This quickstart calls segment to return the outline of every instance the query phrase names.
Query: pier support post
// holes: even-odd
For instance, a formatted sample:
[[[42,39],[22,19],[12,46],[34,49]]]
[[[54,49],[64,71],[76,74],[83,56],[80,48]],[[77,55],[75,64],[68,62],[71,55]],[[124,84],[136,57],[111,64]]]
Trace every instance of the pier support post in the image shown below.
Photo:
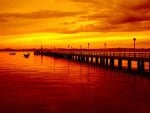
[[[80,58],[78,55],[77,58],[78,62]]]
[[[77,56],[75,56],[75,60],[77,60]]]
[[[98,64],[98,57],[96,57],[96,64]]]
[[[87,55],[86,60],[86,62],[89,63],[89,57]]]
[[[91,57],[91,63],[93,63],[93,57]]]
[[[85,56],[83,56],[83,62],[85,62]]]
[[[137,61],[137,71],[140,72],[141,72],[141,61],[139,61],[141,60]]]
[[[128,60],[128,71],[131,71],[131,60]]]
[[[118,59],[118,68],[121,69],[122,69],[122,59]]]
[[[79,56],[79,61],[82,61],[82,56]]]
[[[150,72],[150,61],[149,63],[149,74]]]
[[[104,64],[103,59],[101,56],[100,61],[100,65],[103,66],[103,62]]]
[[[103,66],[105,66],[105,61],[106,61],[104,57],[103,59]]]
[[[106,58],[105,66],[108,67],[108,58]]]
[[[80,61],[80,56],[78,56],[78,61]]]
[[[87,62],[87,57],[85,55],[85,62]]]
[[[69,59],[69,55],[66,55],[66,58]],[[56,56],[58,56],[57,54]]]
[[[87,62],[87,57],[85,55],[85,62]]]
[[[71,59],[73,59],[73,55],[71,55]]]
[[[72,59],[72,55],[68,55],[68,59],[72,60],[70,59]]]
[[[82,56],[80,56],[80,61],[82,61]]]
[[[141,60],[141,64],[140,69],[141,67],[141,72],[143,73],[145,68],[144,67],[144,62],[145,61]]]
[[[138,72],[143,73],[144,71],[144,61],[143,60],[139,60],[137,64],[138,64],[138,69],[137,70]]]
[[[110,67],[113,68],[114,68],[114,58],[111,58],[110,61]]]
[[[85,61],[85,57],[83,55],[81,58],[82,63],[83,62]]]
[[[74,55],[71,55],[71,59],[75,60],[74,59]]]
[[[82,61],[82,56],[80,56],[80,61]]]
[[[70,55],[67,55],[67,59],[70,59]],[[58,55],[57,54],[57,56],[58,56]]]

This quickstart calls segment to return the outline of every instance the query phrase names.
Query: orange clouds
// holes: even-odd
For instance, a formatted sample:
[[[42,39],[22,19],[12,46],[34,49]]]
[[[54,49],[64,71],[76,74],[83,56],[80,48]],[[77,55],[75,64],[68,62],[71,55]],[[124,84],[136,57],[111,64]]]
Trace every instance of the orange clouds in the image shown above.
[[[75,11],[77,12],[69,11],[54,11],[42,10],[42,11],[27,13],[6,13],[0,14],[0,23],[2,26],[0,28],[0,34],[11,34],[22,33],[39,32],[58,32],[58,28],[59,29],[63,30],[65,28],[60,27],[60,25],[65,26],[71,24],[69,21],[65,22],[65,19],[70,17],[74,17],[79,15],[83,13],[84,12]],[[64,31],[62,31],[62,33],[68,31],[66,30]],[[61,24],[64,23],[66,24]],[[60,21],[61,20],[63,21]]]
[[[73,39],[80,41],[85,36],[81,35],[83,33],[87,34],[86,37],[94,42],[95,39],[98,43],[102,40],[106,39],[110,36],[114,38],[117,41],[118,37],[123,37],[122,32],[126,34],[127,37],[129,32],[135,33],[131,35],[126,39],[133,40],[129,39],[129,37],[137,36],[140,31],[141,33],[139,37],[142,39],[141,37],[148,37],[150,34],[150,1],[148,0],[63,0],[59,1],[53,0],[0,0],[0,39],[7,35],[13,35],[29,34],[36,33],[34,34],[47,33],[55,33],[55,39],[57,36],[61,38],[60,34],[62,35],[67,34]],[[103,32],[105,36],[95,35],[91,36],[90,33],[94,33],[98,34]],[[150,39],[147,38],[146,40],[143,38],[143,41],[141,41],[141,45],[142,44]],[[120,35],[115,38],[115,36],[112,32]],[[146,34],[141,34],[145,31],[149,32]],[[78,33],[79,37],[73,37]],[[43,40],[50,39],[52,37],[43,39]],[[119,44],[118,41],[114,44]],[[92,40],[93,38],[94,36],[94,40]],[[64,40],[64,42],[68,39]]]
[[[26,12],[24,11],[28,9],[28,7],[24,8],[24,10],[17,12],[11,12],[11,7],[10,9],[10,13],[8,10],[7,13],[0,12],[0,25],[3,26],[7,26],[6,29],[8,29],[12,27],[13,26],[17,33],[21,32],[22,33],[27,31],[30,32],[35,32],[39,31],[44,32],[69,33],[84,32],[109,32],[114,31],[112,32],[129,31],[142,31],[149,30],[150,28],[150,7],[149,9],[150,4],[149,0],[138,0],[134,1],[128,0],[94,0],[63,0],[62,5],[62,6],[59,11],[60,4],[58,6],[56,2],[50,2],[46,1],[41,3],[41,9],[39,5],[38,6],[37,11],[32,11],[30,6],[30,12]],[[66,3],[73,4],[69,7],[77,7],[73,11],[68,9],[66,11]],[[42,10],[44,8],[47,8],[46,4],[50,5],[54,4],[55,8]],[[12,5],[19,4],[21,4],[21,2],[13,1]],[[31,31],[25,29],[29,29],[31,23],[33,23],[33,27]],[[40,4],[37,2],[35,2],[35,0],[31,0],[31,3],[36,4]],[[22,27],[26,27],[25,28],[23,31],[19,31]],[[41,27],[41,23],[42,21],[43,25]],[[1,27],[0,29],[5,29],[5,28]],[[0,32],[2,31],[3,32],[5,30],[0,30]],[[17,6],[19,10],[21,8]],[[61,24],[63,23],[68,23],[66,24]],[[12,29],[11,31],[10,29],[10,35],[11,33]],[[15,30],[13,30],[13,31],[15,34]],[[20,24],[20,28],[18,27]],[[2,0],[1,3],[3,3]],[[36,28],[39,27],[39,29]],[[24,0],[22,1],[25,2]],[[46,25],[48,24],[49,26]],[[42,7],[43,4],[43,8]]]

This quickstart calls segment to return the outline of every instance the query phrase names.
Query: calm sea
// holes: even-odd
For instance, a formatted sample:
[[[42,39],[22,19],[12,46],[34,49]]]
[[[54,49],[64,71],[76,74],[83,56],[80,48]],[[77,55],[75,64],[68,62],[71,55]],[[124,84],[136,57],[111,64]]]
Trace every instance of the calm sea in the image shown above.
[[[87,64],[83,64],[72,61],[50,57],[42,56],[34,56],[32,52],[29,58],[23,58],[23,52],[19,52],[15,55],[9,55],[9,52],[0,52],[0,113],[150,113],[150,78],[142,76],[129,74],[122,72],[107,69],[93,66]]]

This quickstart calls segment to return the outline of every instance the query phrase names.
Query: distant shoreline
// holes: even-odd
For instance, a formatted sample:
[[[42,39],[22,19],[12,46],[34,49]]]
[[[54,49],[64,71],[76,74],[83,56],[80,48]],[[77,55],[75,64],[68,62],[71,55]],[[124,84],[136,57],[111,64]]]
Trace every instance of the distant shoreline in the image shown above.
[[[83,48],[83,49],[74,48],[70,49],[60,48],[51,49],[47,48],[43,48],[43,51],[53,50],[64,51],[95,51],[110,52],[150,52],[150,48],[139,48],[135,49],[131,48],[106,48],[92,49],[87,49]],[[31,48],[33,49],[0,49],[0,51],[9,51],[7,52],[12,51],[34,51],[39,50],[41,49],[37,49],[33,48],[35,49]]]
[[[0,51],[9,51],[7,52],[12,51],[35,51],[37,49],[0,49]]]

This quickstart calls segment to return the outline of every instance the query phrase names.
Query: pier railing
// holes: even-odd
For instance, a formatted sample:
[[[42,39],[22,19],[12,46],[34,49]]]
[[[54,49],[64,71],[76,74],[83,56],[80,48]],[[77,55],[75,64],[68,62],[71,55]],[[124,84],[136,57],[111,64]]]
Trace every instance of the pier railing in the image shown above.
[[[93,51],[52,51],[52,53],[62,54],[66,55],[64,54],[76,55],[91,56],[98,56],[113,57],[117,57],[132,58],[136,58],[134,59],[138,58],[145,59],[150,59],[150,53],[146,52],[145,53],[143,52],[107,52]]]

